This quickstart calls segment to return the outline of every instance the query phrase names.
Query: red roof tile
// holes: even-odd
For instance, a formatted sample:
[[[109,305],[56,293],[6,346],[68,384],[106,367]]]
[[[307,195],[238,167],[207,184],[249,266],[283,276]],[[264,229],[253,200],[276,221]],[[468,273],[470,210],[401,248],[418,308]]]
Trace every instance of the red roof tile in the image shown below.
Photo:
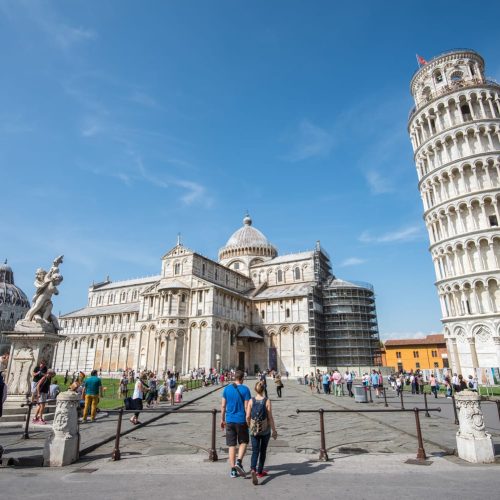
[[[445,344],[444,334],[432,334],[425,337],[426,338],[404,339],[391,339],[384,342],[385,347],[405,346],[414,345],[424,345]]]

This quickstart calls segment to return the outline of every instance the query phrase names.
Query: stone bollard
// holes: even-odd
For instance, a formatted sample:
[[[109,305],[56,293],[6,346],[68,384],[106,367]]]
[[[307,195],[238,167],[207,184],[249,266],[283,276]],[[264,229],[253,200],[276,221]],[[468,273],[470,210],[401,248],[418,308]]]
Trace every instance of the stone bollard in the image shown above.
[[[46,440],[44,448],[44,466],[50,466],[55,467],[68,465],[75,462],[79,456],[79,444],[80,440],[77,409],[79,402],[79,395],[73,391],[69,390],[59,394],[57,398],[56,409],[53,425],[53,429],[50,436]]]
[[[458,456],[464,460],[474,463],[491,463],[495,462],[494,449],[491,437],[485,430],[484,418],[480,406],[480,397],[478,393],[468,390],[464,390],[455,394],[456,405],[458,410],[459,422],[459,430],[456,435]]]

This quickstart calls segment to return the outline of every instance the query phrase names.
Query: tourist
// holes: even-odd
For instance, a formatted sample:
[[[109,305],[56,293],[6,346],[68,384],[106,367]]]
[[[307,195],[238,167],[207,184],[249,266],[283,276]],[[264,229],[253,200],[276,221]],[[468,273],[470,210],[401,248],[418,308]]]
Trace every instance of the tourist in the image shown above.
[[[324,393],[325,395],[330,393],[330,378],[328,372],[325,372],[322,377],[322,382]]]
[[[458,376],[458,387],[456,390],[456,392],[460,392],[466,389],[467,389],[467,384],[464,379],[462,374],[461,374],[459,375]]]
[[[175,403],[182,403],[183,395],[185,389],[183,384],[181,383],[179,383],[175,391],[174,399]]]
[[[468,384],[467,382],[468,389],[473,391],[478,392],[478,381],[477,377],[470,375],[469,374],[468,380]]]
[[[125,372],[124,372],[120,381],[119,391],[120,393],[120,397],[125,399],[128,395],[128,386],[129,380]]]
[[[49,391],[49,400],[55,400],[60,392],[60,390],[59,385],[54,381],[56,380],[52,380],[52,383],[50,384]]]
[[[278,373],[275,378],[276,389],[277,391],[277,395],[280,399],[282,396],[282,389],[284,386],[283,381],[282,383],[282,378],[280,373]]]
[[[143,410],[143,401],[146,390],[147,391],[148,387],[145,382],[146,378],[146,373],[142,372],[136,381],[132,398],[132,409],[137,410],[134,414],[130,419],[131,423],[135,425],[139,424],[139,410]]]
[[[268,397],[267,387],[266,372],[262,372],[260,376],[260,380],[263,384],[264,386],[265,397]]]
[[[333,380],[334,395],[337,396],[341,396],[343,391],[342,390],[342,377],[339,371],[335,370],[332,376]]]
[[[413,372],[411,372],[409,379],[409,380],[411,387],[411,393],[413,394],[417,394],[417,383],[416,378]]]
[[[39,364],[39,366],[35,367],[32,373],[33,377],[32,383],[31,386],[31,392],[33,397],[33,401],[34,401],[36,393],[36,388],[38,383],[44,376],[47,373],[48,369],[45,360],[42,359]]]
[[[380,396],[378,388],[379,382],[379,376],[376,370],[372,370],[372,372],[370,376],[370,383],[375,392],[377,398]]]
[[[42,377],[38,382],[35,389],[35,399],[38,404],[33,420],[33,423],[38,424],[47,424],[43,417],[49,392],[52,378],[55,374],[54,370],[49,370]]]
[[[170,404],[173,405],[175,404],[175,395],[176,385],[177,385],[175,377],[173,373],[170,373],[169,377],[166,384],[168,388],[168,392],[169,396]]]
[[[439,397],[437,396],[438,390],[438,384],[434,374],[431,374],[430,377],[430,384],[431,392],[434,396],[435,398]]]
[[[310,388],[311,394],[314,392],[315,384],[316,386],[315,381],[316,383],[315,377],[313,372],[311,372],[311,373],[308,380],[308,384]]]
[[[404,389],[404,378],[402,374],[401,374],[397,377],[396,378],[395,383],[396,389],[396,393],[397,397],[399,397]]]
[[[0,371],[0,417],[2,417],[3,406],[5,399],[6,401],[7,393],[7,386],[4,381],[3,377],[3,373],[4,372]]]
[[[230,475],[233,479],[239,475],[245,478],[246,474],[242,463],[249,440],[249,434],[246,419],[246,413],[248,402],[251,398],[251,394],[249,388],[243,384],[244,374],[241,370],[237,370],[235,374],[235,382],[225,387],[222,395],[221,410],[221,428],[226,430],[226,443],[229,448],[229,463],[231,468]],[[238,445],[238,453],[236,450]]]
[[[252,481],[254,485],[258,485],[258,479],[267,476],[268,472],[264,470],[264,466],[268,444],[271,436],[275,439],[277,438],[277,433],[272,413],[271,401],[264,396],[264,388],[261,382],[257,382],[255,386],[256,396],[250,399],[247,405],[246,414],[246,419],[250,432],[252,443],[251,467]]]
[[[317,370],[316,375],[316,388],[317,394],[320,394],[321,392],[322,378],[321,374],[319,370]]]
[[[453,389],[455,392],[459,392],[460,390],[459,378],[457,374],[458,373],[454,373],[452,377],[451,382]]]
[[[346,371],[344,375],[344,380],[346,384],[349,397],[353,397],[354,395],[352,391],[353,379],[353,377],[351,373],[347,370]]]
[[[417,394],[420,392],[423,396],[424,390],[424,378],[422,373],[420,371],[417,376]]]
[[[83,393],[85,404],[83,412],[83,417],[82,421],[83,423],[87,422],[87,418],[90,409],[90,421],[93,422],[95,421],[99,399],[99,396],[103,397],[102,396],[103,391],[101,379],[97,375],[97,370],[91,370],[91,376],[84,381],[83,388],[84,388]]]
[[[453,389],[452,388],[452,383],[449,377],[450,376],[446,376],[444,380],[444,383],[446,391],[446,398],[451,398]]]
[[[66,370],[64,378],[64,385],[67,385],[69,376],[69,370]]]
[[[155,374],[151,373],[149,377],[149,382],[148,380],[149,388],[149,389],[146,401],[148,409],[149,407],[150,409],[152,405],[157,404],[158,395],[157,384],[157,379]]]

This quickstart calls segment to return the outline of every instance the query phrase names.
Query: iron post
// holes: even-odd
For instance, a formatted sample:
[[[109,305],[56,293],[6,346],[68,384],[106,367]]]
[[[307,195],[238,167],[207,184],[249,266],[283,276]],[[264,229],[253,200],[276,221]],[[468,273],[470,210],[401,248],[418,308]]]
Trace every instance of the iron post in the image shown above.
[[[218,461],[218,456],[216,450],[216,417],[217,411],[216,409],[212,409],[211,414],[212,412],[212,422],[211,443],[211,447],[209,451],[209,461],[214,462]]]
[[[328,461],[328,456],[326,448],[325,436],[324,421],[324,411],[323,409],[319,409],[320,425],[320,436],[321,440],[320,449],[319,460],[322,461]]]
[[[455,425],[459,425],[459,422],[457,410],[456,405],[455,396],[453,393],[452,397],[452,401],[454,413],[455,421]]]
[[[30,438],[29,433],[29,425],[31,417],[31,413],[34,402],[27,401],[26,406],[27,404],[27,410],[25,424],[24,428],[23,439],[28,439]]]
[[[419,415],[419,410],[418,408],[414,408],[415,417],[417,434],[418,443],[417,460],[424,460],[427,458],[426,455],[424,448],[421,429]]]
[[[118,418],[116,434],[115,441],[115,446],[112,455],[112,461],[116,461],[121,459],[121,455],[119,447],[120,443],[121,428],[123,415],[123,408],[120,408],[120,410],[118,414]]]
[[[383,390],[384,400],[384,406],[387,407],[389,406],[387,402],[386,392],[386,388],[384,386]]]
[[[430,415],[428,411],[427,394],[424,390],[424,397],[425,415],[426,417],[430,417]]]

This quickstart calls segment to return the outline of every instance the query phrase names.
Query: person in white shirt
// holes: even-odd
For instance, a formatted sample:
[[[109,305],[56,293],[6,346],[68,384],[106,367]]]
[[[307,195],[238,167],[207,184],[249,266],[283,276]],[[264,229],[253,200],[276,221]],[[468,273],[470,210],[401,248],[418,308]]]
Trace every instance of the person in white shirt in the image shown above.
[[[183,393],[185,389],[183,384],[178,384],[176,388],[174,398],[175,396],[175,403],[182,403]]]

